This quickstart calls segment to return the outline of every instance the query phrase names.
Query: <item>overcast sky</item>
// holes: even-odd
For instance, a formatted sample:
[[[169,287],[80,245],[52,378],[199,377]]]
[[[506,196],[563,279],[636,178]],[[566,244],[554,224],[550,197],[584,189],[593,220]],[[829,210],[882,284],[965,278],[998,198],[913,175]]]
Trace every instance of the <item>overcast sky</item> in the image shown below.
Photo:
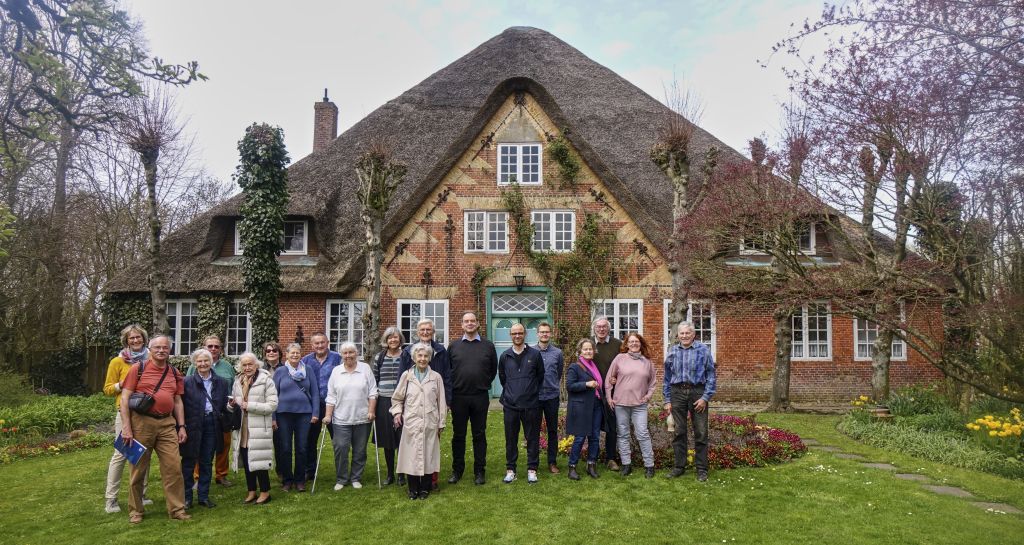
[[[247,125],[258,121],[282,126],[293,163],[311,152],[313,105],[328,87],[330,99],[339,106],[339,132],[510,26],[533,26],[550,32],[660,100],[664,100],[664,86],[677,79],[701,98],[705,109],[700,125],[741,152],[750,137],[778,132],[780,104],[788,100],[787,82],[781,74],[779,58],[763,69],[757,61],[768,59],[773,44],[790,31],[790,25],[821,14],[821,0],[705,1],[657,1],[601,0],[562,2],[538,0],[496,1],[459,0],[392,2],[221,0],[126,0],[126,7],[144,26],[152,54],[174,63],[196,60],[209,80],[191,85],[179,93],[177,103],[197,141],[202,160],[210,173],[228,182],[237,162],[237,143]]]

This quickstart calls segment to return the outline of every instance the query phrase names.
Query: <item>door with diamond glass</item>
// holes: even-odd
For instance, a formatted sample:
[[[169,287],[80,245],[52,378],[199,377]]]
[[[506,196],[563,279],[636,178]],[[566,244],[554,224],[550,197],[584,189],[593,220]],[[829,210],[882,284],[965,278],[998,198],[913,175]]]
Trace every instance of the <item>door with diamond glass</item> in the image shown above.
[[[490,298],[488,330],[489,337],[494,344],[499,357],[504,351],[512,346],[510,330],[513,325],[522,324],[526,330],[526,343],[532,346],[537,344],[537,327],[543,321],[548,320],[547,291],[529,291],[527,292],[504,292],[492,293]],[[502,389],[497,376],[492,384],[491,397],[499,397]]]

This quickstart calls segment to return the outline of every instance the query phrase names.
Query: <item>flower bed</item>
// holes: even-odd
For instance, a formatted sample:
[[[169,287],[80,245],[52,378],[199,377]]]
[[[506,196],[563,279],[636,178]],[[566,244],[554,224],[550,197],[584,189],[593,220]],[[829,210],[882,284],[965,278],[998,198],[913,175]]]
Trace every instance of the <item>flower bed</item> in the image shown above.
[[[31,458],[42,456],[53,456],[69,452],[112,444],[112,440],[109,434],[91,432],[76,436],[67,440],[45,440],[30,444],[21,443],[0,448],[0,464],[8,464],[20,459]]]

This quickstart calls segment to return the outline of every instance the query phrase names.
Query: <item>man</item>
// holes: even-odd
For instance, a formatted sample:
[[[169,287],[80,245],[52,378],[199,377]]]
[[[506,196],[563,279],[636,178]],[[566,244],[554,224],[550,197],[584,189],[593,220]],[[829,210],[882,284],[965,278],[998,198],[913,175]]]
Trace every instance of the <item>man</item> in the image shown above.
[[[214,363],[212,369],[213,373],[227,381],[230,393],[236,375],[234,366],[223,355],[221,339],[216,335],[209,335],[203,341],[203,347],[210,352]],[[227,479],[229,466],[229,454],[231,442],[231,430],[222,430],[222,438],[225,448],[217,453],[215,457],[215,482],[226,488],[234,485]],[[197,372],[193,363],[186,371],[186,376],[192,376]],[[198,481],[198,473],[199,469],[197,464],[194,474],[194,481]]]
[[[502,353],[498,361],[498,376],[503,389],[500,401],[504,408],[504,423],[507,471],[504,481],[507,485],[516,479],[516,470],[519,451],[519,430],[521,425],[527,440],[527,457],[528,483],[534,484],[538,481],[537,470],[539,463],[540,391],[545,369],[540,352],[525,344],[525,327],[521,324],[515,324],[509,329],[513,345]]]
[[[324,332],[316,332],[310,338],[313,348],[313,352],[303,357],[301,361],[306,368],[308,373],[317,378],[315,382],[320,393],[319,410],[316,423],[311,423],[307,439],[306,480],[313,480],[317,462],[319,442],[322,427],[322,423],[326,410],[326,390],[333,369],[342,363],[341,354],[330,349],[330,339]],[[327,426],[328,435],[333,439],[333,426]]]
[[[613,360],[619,354],[622,344],[620,340],[611,335],[611,327],[608,318],[600,315],[593,323],[595,350],[594,361],[602,376],[602,380],[607,380],[607,374]],[[608,469],[616,472],[620,468],[616,462],[618,457],[617,452],[617,426],[615,412],[602,397],[603,410],[604,415],[603,424],[605,435],[605,451]]]
[[[497,356],[494,343],[480,337],[478,318],[474,312],[468,311],[462,315],[462,326],[464,333],[461,339],[452,342],[448,348],[453,386],[453,397],[451,409],[454,429],[452,441],[453,462],[451,475],[448,480],[448,484],[455,484],[460,480],[465,469],[465,457],[467,422],[471,424],[474,455],[474,483],[482,486],[485,482],[486,453],[487,445],[486,436],[487,416],[489,405],[489,390],[497,372]]]
[[[434,354],[429,364],[430,368],[441,375],[444,387],[446,406],[451,407],[453,400],[453,392],[450,356],[444,345],[434,340],[435,330],[432,319],[422,318],[417,323],[417,332],[418,342],[427,343],[433,348]],[[403,350],[400,361],[399,376],[413,366],[412,356],[409,349],[416,343],[412,343]],[[438,473],[433,473],[432,478],[432,487],[434,491],[438,491]]]
[[[558,441],[558,417],[562,378],[565,365],[563,353],[560,349],[550,344],[552,328],[548,322],[542,322],[537,326],[538,342],[536,348],[541,354],[545,370],[539,396],[541,410],[547,429],[547,460],[550,472],[554,474],[560,473],[557,463]]]
[[[184,487],[179,449],[179,444],[187,440],[182,397],[184,390],[184,377],[168,363],[170,352],[170,338],[162,334],[151,339],[149,345],[150,357],[142,364],[134,364],[129,371],[122,386],[120,410],[122,422],[122,437],[129,445],[134,438],[147,448],[138,464],[132,466],[129,499],[129,523],[136,524],[142,522],[144,513],[142,500],[144,479],[148,472],[152,453],[157,453],[168,514],[174,520],[188,520],[192,517],[185,512]],[[147,413],[129,410],[129,400],[135,391],[147,393],[155,399],[153,405]]]
[[[675,428],[675,434],[673,439],[674,467],[668,474],[669,479],[684,475],[687,465],[687,416],[692,422],[695,446],[694,464],[697,469],[697,480],[703,482],[707,480],[708,462],[708,404],[716,389],[716,375],[713,357],[708,346],[695,340],[695,329],[691,322],[683,321],[677,328],[678,343],[673,345],[664,362],[664,387],[665,409],[671,412]]]

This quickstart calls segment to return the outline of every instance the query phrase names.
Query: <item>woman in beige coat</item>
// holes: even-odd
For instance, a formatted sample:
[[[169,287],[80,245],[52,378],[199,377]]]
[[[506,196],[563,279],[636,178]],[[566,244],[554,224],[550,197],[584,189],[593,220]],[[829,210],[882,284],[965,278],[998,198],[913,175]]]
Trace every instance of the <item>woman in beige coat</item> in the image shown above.
[[[442,376],[428,367],[434,350],[429,344],[417,343],[410,349],[415,365],[401,375],[392,398],[391,412],[396,427],[403,426],[396,470],[408,476],[409,499],[427,499],[432,485],[431,475],[440,471],[440,434],[445,425],[447,409]]]
[[[271,501],[269,475],[274,459],[273,442],[272,416],[277,407],[278,401],[276,387],[268,371],[262,369],[263,364],[252,352],[246,352],[240,356],[238,366],[239,374],[234,383],[232,394],[228,402],[228,409],[232,411],[242,409],[241,429],[234,431],[232,435],[232,450],[234,454],[231,465],[233,470],[237,471],[240,464],[244,467],[248,493],[243,503],[261,505]],[[257,485],[260,491],[257,497]]]

